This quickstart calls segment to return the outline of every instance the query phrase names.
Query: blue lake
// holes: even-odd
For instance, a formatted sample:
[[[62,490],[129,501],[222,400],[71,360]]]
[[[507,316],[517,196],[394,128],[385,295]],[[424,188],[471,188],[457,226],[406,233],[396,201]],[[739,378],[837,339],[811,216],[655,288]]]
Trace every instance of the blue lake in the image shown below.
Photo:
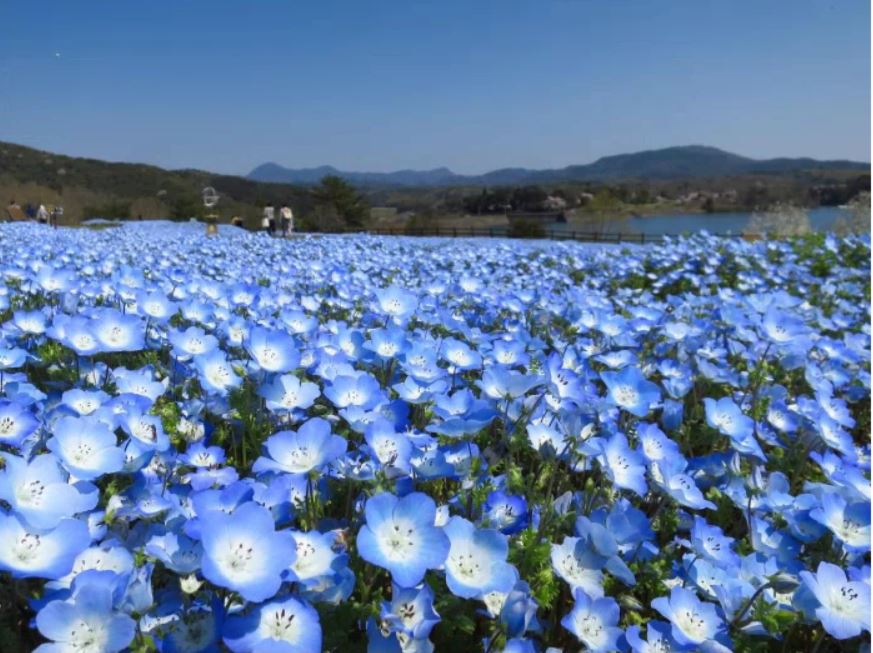
[[[631,235],[644,234],[648,236],[680,235],[705,230],[713,234],[740,234],[745,231],[752,217],[753,212],[727,212],[723,213],[694,213],[653,215],[615,220],[606,224],[587,227],[580,224],[566,223],[550,223],[544,226],[551,235],[559,236],[569,232],[595,232],[609,234],[621,233]],[[837,207],[820,207],[807,210],[812,228],[817,231],[831,231],[839,219],[849,217],[848,210]],[[506,233],[506,227],[497,227],[488,229],[493,232]]]

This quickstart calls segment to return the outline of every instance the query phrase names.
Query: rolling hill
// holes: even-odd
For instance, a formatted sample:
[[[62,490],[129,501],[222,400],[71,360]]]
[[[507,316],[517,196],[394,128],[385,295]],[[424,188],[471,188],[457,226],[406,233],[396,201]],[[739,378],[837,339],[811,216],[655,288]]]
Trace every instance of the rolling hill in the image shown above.
[[[4,207],[11,198],[22,204],[63,204],[65,208],[64,223],[73,224],[88,217],[173,217],[181,219],[202,214],[201,190],[207,186],[215,187],[221,198],[217,208],[222,220],[227,222],[231,215],[241,215],[252,228],[257,224],[262,205],[268,202],[278,205],[287,202],[304,213],[311,205],[311,190],[301,185],[257,182],[240,176],[222,175],[199,170],[168,170],[152,165],[112,162],[61,155],[11,143],[0,142],[0,194]]]
[[[248,175],[248,179],[265,182],[278,182],[308,185],[316,183],[325,175],[337,175],[356,185],[394,187],[487,186],[570,182],[630,180],[667,180],[753,174],[780,174],[819,169],[855,171],[870,171],[870,164],[845,160],[818,160],[810,158],[793,158],[753,159],[708,146],[690,145],[603,157],[590,164],[573,165],[557,169],[534,170],[523,168],[503,168],[480,175],[459,175],[444,167],[431,170],[402,170],[386,173],[353,172],[337,170],[331,166],[299,169],[289,169],[275,163],[267,163],[257,167]]]

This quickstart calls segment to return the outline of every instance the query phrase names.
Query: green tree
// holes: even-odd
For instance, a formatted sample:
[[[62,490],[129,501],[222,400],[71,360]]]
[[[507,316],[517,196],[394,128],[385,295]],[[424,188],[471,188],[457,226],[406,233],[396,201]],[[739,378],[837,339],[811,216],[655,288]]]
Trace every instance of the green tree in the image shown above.
[[[355,227],[363,226],[369,214],[369,207],[365,199],[357,191],[354,187],[338,176],[326,176],[321,181],[319,185],[312,190],[312,194],[316,212],[321,212],[329,214],[335,212],[341,219],[346,226]]]
[[[172,206],[170,218],[176,221],[184,221],[193,218],[199,218],[203,216],[204,212],[204,208],[201,199],[194,195],[185,195],[176,199]]]

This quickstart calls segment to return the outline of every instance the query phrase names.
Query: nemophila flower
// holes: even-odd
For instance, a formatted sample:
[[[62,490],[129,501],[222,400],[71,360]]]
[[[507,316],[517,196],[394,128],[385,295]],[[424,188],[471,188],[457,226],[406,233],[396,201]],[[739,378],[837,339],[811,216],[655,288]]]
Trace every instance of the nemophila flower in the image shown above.
[[[444,420],[439,423],[427,426],[428,431],[451,437],[457,437],[478,432],[490,424],[498,414],[487,400],[476,399],[472,392],[467,388],[456,391],[452,394],[435,394],[433,412]]]
[[[56,268],[49,265],[45,265],[39,271],[35,279],[36,284],[44,291],[50,293],[58,293],[65,292],[71,288],[76,276],[75,272],[71,270],[63,268]]]
[[[180,461],[195,467],[202,468],[207,468],[223,464],[226,460],[226,455],[223,449],[217,446],[206,446],[201,440],[190,445],[184,453],[179,456]]]
[[[347,440],[332,433],[330,423],[321,418],[312,418],[301,425],[297,431],[280,431],[267,439],[264,446],[270,457],[259,457],[252,468],[254,472],[273,471],[301,474],[323,467],[345,453],[347,446]]]
[[[492,399],[498,400],[515,399],[523,396],[529,391],[543,382],[542,378],[529,374],[524,374],[502,365],[492,365],[485,370],[480,381],[475,382],[484,395]]]
[[[491,356],[497,364],[512,367],[516,367],[527,366],[530,359],[525,350],[525,344],[514,340],[496,340],[493,344],[491,352]]]
[[[225,340],[226,345],[233,347],[242,347],[247,338],[250,331],[250,324],[243,318],[237,315],[233,315],[228,319],[219,323],[216,333],[220,334]]]
[[[211,489],[199,491],[189,496],[189,501],[197,518],[186,521],[184,525],[185,533],[198,540],[202,520],[207,514],[213,511],[220,511],[230,514],[240,507],[252,501],[254,493],[254,488],[251,484],[244,481],[236,481],[221,489]]]
[[[50,337],[60,342],[81,356],[89,356],[97,353],[102,346],[95,334],[93,321],[79,316],[70,317],[63,314],[59,314],[54,317],[51,327],[45,333]]]
[[[194,356],[206,354],[214,350],[218,347],[218,341],[216,337],[207,333],[200,327],[192,326],[183,331],[171,330],[168,336],[169,341],[173,348],[173,354],[177,359],[184,360],[188,360]]]
[[[22,367],[26,361],[28,357],[27,351],[23,349],[14,347],[0,347],[0,370],[10,370]]]
[[[736,567],[739,563],[739,557],[733,550],[734,539],[724,535],[721,528],[709,524],[699,516],[695,516],[690,534],[692,548],[696,554],[716,564],[726,567]]]
[[[187,301],[180,304],[180,309],[182,314],[185,319],[194,322],[210,327],[210,322],[214,314],[213,306],[200,301]]]
[[[60,402],[80,416],[85,416],[93,413],[110,400],[110,395],[100,390],[83,390],[79,388],[74,388],[63,393]]]
[[[217,348],[208,353],[193,357],[194,363],[199,373],[198,378],[203,388],[209,393],[213,393],[220,396],[225,396],[233,389],[238,387],[242,384],[242,380],[236,373],[232,365],[223,351]]]
[[[392,583],[391,601],[382,603],[380,615],[381,622],[388,625],[393,633],[402,633],[410,639],[419,640],[428,638],[432,629],[440,621],[440,617],[436,612],[433,605],[434,597],[433,591],[427,583],[423,583],[420,587],[404,588]]]
[[[405,354],[401,367],[402,371],[415,381],[424,385],[429,385],[446,375],[446,370],[439,366],[435,349],[436,343],[426,342],[416,342]]]
[[[838,397],[834,396],[832,388],[828,385],[823,389],[819,389],[816,393],[816,401],[823,411],[834,421],[844,427],[851,428],[855,425],[855,421],[845,401]]]
[[[335,377],[329,385],[324,389],[324,395],[338,408],[358,407],[367,410],[372,409],[384,401],[384,395],[378,381],[367,373],[361,373],[354,376],[343,375]]]
[[[693,591],[677,586],[672,589],[669,597],[659,597],[653,600],[651,606],[669,621],[672,627],[672,636],[680,645],[700,646],[711,640],[716,640],[720,635],[724,625],[713,604],[701,601]]]
[[[378,312],[382,314],[398,320],[404,320],[414,313],[418,305],[418,298],[411,292],[395,286],[392,286],[387,288],[373,291],[376,297],[375,308]]]
[[[129,352],[142,350],[145,346],[144,338],[145,334],[144,324],[137,316],[124,314],[118,311],[110,309],[104,309],[95,313],[92,321],[93,333],[99,343],[99,350],[105,352]]]
[[[91,570],[112,572],[119,579],[127,578],[134,570],[134,560],[132,555],[124,546],[104,544],[87,548],[76,556],[72,570],[66,575],[45,585],[49,589],[69,589],[77,576]]]
[[[292,531],[296,547],[296,558],[292,566],[291,570],[298,581],[306,583],[325,575],[332,573],[332,568],[339,555],[334,549],[335,541],[335,533],[323,533],[316,531]]]
[[[638,423],[636,434],[640,444],[640,451],[649,463],[658,462],[665,460],[675,460],[682,457],[678,444],[666,436],[656,425],[648,423]]]
[[[176,312],[177,308],[174,302],[167,297],[164,293],[157,291],[148,292],[142,291],[137,294],[136,302],[138,312],[156,323],[163,323],[169,320]]]
[[[607,440],[602,442],[601,447],[602,454],[599,458],[606,473],[615,485],[621,488],[631,490],[642,496],[649,490],[645,480],[645,469],[644,458],[637,451],[630,449],[627,438],[622,433],[616,433]]]
[[[858,636],[863,631],[871,632],[870,616],[871,612],[870,598],[871,594],[869,582],[847,579],[845,572],[838,566],[825,562],[820,562],[815,574],[807,571],[800,571],[800,578],[813,594],[819,605],[815,610],[815,614],[830,635],[841,640]]]
[[[298,367],[300,362],[300,354],[293,337],[286,333],[255,326],[249,333],[245,347],[255,363],[260,369],[267,372],[276,373],[290,372]]]
[[[127,649],[136,634],[136,622],[129,616],[114,609],[113,587],[98,576],[94,577],[83,576],[74,584],[72,596],[68,599],[51,601],[40,610],[36,617],[36,625],[40,633],[53,643],[42,645],[35,650],[41,653],[115,653]]]
[[[389,570],[395,583],[403,587],[412,587],[420,583],[428,569],[435,569],[443,564],[449,551],[449,541],[441,528],[435,527],[436,507],[432,499],[423,493],[415,492],[400,498],[387,493],[378,494],[368,499],[365,506],[366,522],[357,535],[357,548],[362,558],[370,563]]]
[[[312,406],[321,393],[317,384],[307,381],[302,381],[297,377],[291,374],[283,374],[275,377],[271,382],[261,386],[259,393],[266,401],[266,405],[269,410],[278,412],[282,411],[305,410]]]
[[[163,394],[167,391],[167,386],[160,381],[155,380],[154,371],[147,367],[140,370],[129,370],[125,368],[117,368],[112,371],[112,375],[115,382],[115,386],[118,391],[123,394],[132,394],[141,397],[145,397],[151,401],[155,401]]]
[[[57,458],[51,454],[37,455],[29,462],[22,458],[11,455],[4,456],[5,467],[0,473],[0,499],[7,502],[13,510],[27,521],[32,527],[45,529],[54,528],[63,519],[91,510],[97,505],[99,494],[98,489],[89,483],[69,484]]]
[[[23,310],[18,310],[13,313],[12,322],[22,333],[30,335],[41,335],[46,331],[48,324],[48,319],[45,313],[40,310],[33,310],[29,311]]]
[[[367,426],[365,432],[365,440],[374,456],[382,466],[403,470],[408,470],[413,452],[413,445],[410,439],[403,433],[396,432],[392,424],[384,418],[378,418]]]
[[[623,634],[622,629],[618,627],[620,612],[619,607],[615,600],[609,597],[601,598],[592,598],[581,589],[577,588],[573,593],[575,603],[572,611],[562,618],[561,625],[573,634],[579,641],[583,643],[587,650],[596,653],[604,653],[618,649],[618,640]]]
[[[320,576],[298,587],[300,597],[312,603],[322,603],[335,606],[347,601],[354,591],[356,583],[355,573],[350,568],[337,564],[332,573]]]
[[[819,436],[825,444],[840,453],[851,458],[855,457],[854,444],[851,434],[845,430],[834,420],[824,412],[822,411],[816,414],[813,419],[813,423]]]
[[[681,505],[698,510],[705,508],[715,510],[716,506],[705,498],[695,479],[697,477],[702,479],[715,478],[725,473],[726,461],[721,457],[712,457],[707,465],[707,459],[699,458],[695,459],[696,469],[689,468],[688,462],[683,459],[666,459],[658,463],[653,463],[650,467],[650,476],[660,488]]]
[[[433,448],[414,454],[409,460],[410,465],[414,471],[414,475],[422,479],[431,480],[456,476],[454,466],[447,461],[444,452],[438,448]]]
[[[39,422],[36,418],[26,407],[15,401],[6,401],[0,400],[0,443],[15,446],[20,446],[22,442],[36,431],[39,426]]]
[[[663,377],[662,384],[671,397],[679,399],[685,396],[692,388],[694,384],[694,379],[693,370],[686,365],[683,365],[671,359],[662,360],[658,365],[658,370]]]
[[[632,586],[636,583],[634,575],[624,562],[619,555],[619,547],[615,537],[604,525],[583,516],[576,519],[575,529],[587,550],[597,558],[591,556],[590,560],[598,566],[604,568],[617,578],[627,585]]]
[[[706,421],[708,425],[734,440],[740,440],[753,434],[754,422],[750,417],[746,416],[737,404],[728,397],[716,400],[709,398],[704,398]]]
[[[540,627],[536,614],[539,607],[536,600],[532,597],[530,587],[526,582],[519,580],[508,594],[503,594],[495,592],[488,595],[484,598],[489,614],[498,616],[508,637],[513,638],[520,637],[529,631],[539,631]]]
[[[502,491],[498,490],[489,493],[483,505],[483,521],[485,525],[498,528],[502,533],[509,535],[523,530],[528,525],[528,504],[524,497],[506,494]]]
[[[190,538],[183,534],[168,531],[159,535],[154,535],[148,539],[144,548],[145,552],[159,561],[168,569],[180,574],[192,574],[200,568],[202,556],[202,547],[201,543]]]
[[[551,560],[553,569],[570,587],[571,591],[581,587],[588,595],[595,597],[601,597],[604,593],[602,584],[603,576],[601,569],[603,562],[602,556],[594,551],[583,538],[571,537],[566,537],[560,545],[556,544],[551,544]]]
[[[119,421],[122,429],[131,437],[136,439],[139,445],[145,449],[157,451],[165,451],[170,448],[169,438],[164,431],[160,417],[153,415],[134,412],[121,416]]]
[[[761,324],[763,335],[772,343],[778,345],[796,345],[808,334],[808,329],[802,319],[789,312],[772,305],[764,314]]]
[[[400,399],[410,404],[422,404],[429,403],[432,399],[434,394],[444,392],[449,385],[443,380],[438,380],[428,385],[418,382],[411,376],[407,376],[402,383],[393,385],[392,388],[397,394]]]
[[[226,621],[223,631],[223,642],[234,653],[255,653],[268,651],[278,653],[307,653],[321,650],[322,642],[322,631],[318,615],[313,607],[293,597],[289,597],[257,606],[243,614],[231,615]]]
[[[786,433],[792,433],[796,431],[799,425],[798,417],[781,401],[773,401],[768,404],[767,411],[767,421],[770,425],[779,430]]]
[[[106,424],[92,417],[64,417],[54,424],[52,431],[53,435],[48,441],[46,447],[57,455],[66,469],[75,477],[82,480],[93,480],[103,475],[121,470],[124,464],[124,453],[117,445],[117,438]]]
[[[314,332],[318,329],[319,321],[315,316],[306,314],[303,310],[293,310],[291,311],[283,311],[280,315],[281,322],[286,325],[292,334],[303,336]]]
[[[452,338],[448,338],[441,343],[440,352],[441,356],[450,366],[451,371],[466,371],[480,368],[482,363],[482,359],[480,355],[464,342]]]
[[[76,557],[90,545],[90,537],[87,525],[83,521],[76,519],[61,519],[53,529],[38,529],[29,525],[20,517],[14,514],[0,514],[0,569],[9,572],[14,578],[37,578],[58,579],[70,572]]]
[[[292,534],[288,531],[276,531],[272,516],[266,508],[253,503],[246,503],[239,507],[230,515],[216,510],[202,515],[200,534],[203,548],[202,571],[204,577],[214,584],[238,592],[245,600],[257,602],[263,601],[275,595],[281,586],[283,572],[294,562],[296,549]]]
[[[527,426],[526,432],[528,440],[531,446],[542,455],[553,457],[566,453],[571,443],[565,435],[559,432],[556,428],[540,423],[534,423]]]
[[[469,521],[456,515],[450,519],[443,529],[450,541],[450,548],[445,563],[447,585],[452,593],[462,598],[472,598],[495,591],[507,593],[515,583],[517,573],[512,565],[506,562],[509,547],[506,537],[495,529],[478,529]]]
[[[615,541],[619,552],[623,554],[633,552],[639,554],[641,546],[655,539],[655,533],[652,529],[650,521],[644,512],[636,508],[629,500],[621,498],[611,508],[608,513],[603,509],[591,513],[591,519],[604,527],[608,531]],[[647,548],[656,550],[653,545]]]
[[[410,345],[407,332],[406,330],[392,325],[385,328],[374,329],[369,332],[369,340],[363,343],[363,348],[372,352],[381,359],[386,360],[390,360],[398,357],[406,353]]]
[[[650,412],[652,405],[660,401],[661,397],[660,390],[657,385],[647,380],[640,370],[636,367],[627,366],[618,372],[604,372],[600,375],[607,387],[607,396],[610,402],[622,409],[638,417],[644,417]]]
[[[810,511],[810,517],[828,528],[848,551],[854,554],[870,551],[871,532],[870,503],[861,501],[850,503],[835,492],[824,492],[821,496],[821,507]]]

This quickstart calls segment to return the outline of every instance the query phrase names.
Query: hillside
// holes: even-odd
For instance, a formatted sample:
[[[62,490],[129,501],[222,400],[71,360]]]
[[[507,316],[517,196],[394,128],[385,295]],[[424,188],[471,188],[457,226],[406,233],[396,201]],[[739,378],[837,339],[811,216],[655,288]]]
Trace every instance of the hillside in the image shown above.
[[[603,157],[590,164],[568,166],[560,169],[533,170],[524,168],[503,168],[480,175],[459,175],[444,167],[425,171],[406,170],[384,173],[349,172],[326,166],[316,168],[290,169],[275,163],[268,163],[257,167],[247,177],[256,181],[313,184],[326,174],[341,176],[351,183],[363,186],[402,187],[484,186],[596,181],[637,180],[669,180],[759,174],[786,174],[807,170],[825,169],[833,171],[869,171],[871,164],[844,160],[817,160],[809,158],[780,158],[761,160],[745,157],[712,147],[694,145],[682,146]]]
[[[318,209],[313,186],[325,175],[340,174],[362,189],[370,206],[392,208],[399,214],[418,214],[420,219],[481,212],[470,208],[487,188],[504,190],[504,196],[531,184],[574,200],[572,205],[579,204],[581,196],[605,188],[627,213],[703,210],[707,193],[722,196],[715,210],[746,210],[773,202],[788,201],[810,206],[843,203],[860,189],[869,188],[869,165],[850,162],[826,162],[809,159],[777,159],[759,161],[704,147],[682,147],[603,158],[592,164],[553,170],[505,169],[478,176],[464,177],[445,169],[348,175],[328,166],[296,173],[294,184],[278,182],[284,169],[272,163],[262,170],[266,179],[261,181],[197,170],[167,170],[151,165],[109,162],[61,155],[0,141],[0,203],[14,199],[21,204],[62,204],[65,208],[64,224],[75,224],[88,217],[172,218],[183,219],[202,216],[201,189],[213,185],[221,196],[217,211],[223,223],[240,214],[246,226],[257,229],[263,204],[291,203],[301,227],[324,228],[337,217]],[[659,197],[670,202],[649,206],[645,203]],[[689,203],[681,198],[696,193],[697,199]]]
[[[308,188],[286,184],[263,183],[236,176],[221,175],[199,170],[166,170],[152,165],[107,162],[93,159],[64,156],[10,143],[0,143],[0,197],[4,207],[13,198],[21,204],[63,204],[65,208],[64,223],[75,223],[86,217],[117,217],[123,212],[130,216],[186,218],[202,214],[201,191],[205,186],[213,186],[221,196],[217,211],[223,221],[228,221],[231,215],[241,215],[249,226],[255,227],[261,206],[268,202],[278,205],[289,201],[297,210],[306,211],[312,202]]]

